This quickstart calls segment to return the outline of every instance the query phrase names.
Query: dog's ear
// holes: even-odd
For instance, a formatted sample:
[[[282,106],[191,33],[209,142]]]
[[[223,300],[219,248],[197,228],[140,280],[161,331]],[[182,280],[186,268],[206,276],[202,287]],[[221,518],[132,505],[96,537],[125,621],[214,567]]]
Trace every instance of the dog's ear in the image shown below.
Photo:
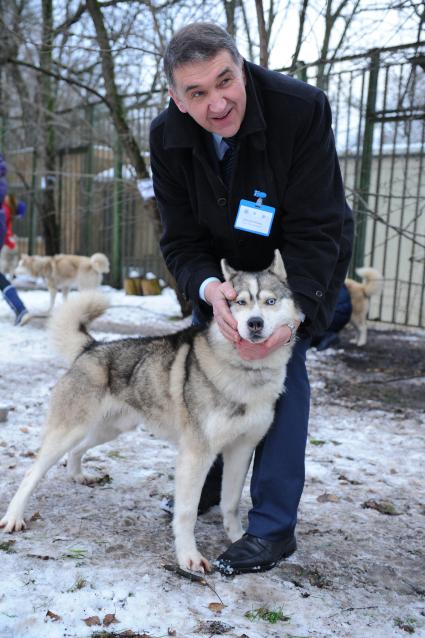
[[[280,251],[276,249],[274,254],[274,258],[270,268],[271,271],[282,280],[284,281],[287,279],[287,275],[286,271]]]
[[[221,262],[221,267],[223,275],[226,281],[228,281],[236,274],[236,270],[233,269],[228,263],[226,259],[222,259]]]

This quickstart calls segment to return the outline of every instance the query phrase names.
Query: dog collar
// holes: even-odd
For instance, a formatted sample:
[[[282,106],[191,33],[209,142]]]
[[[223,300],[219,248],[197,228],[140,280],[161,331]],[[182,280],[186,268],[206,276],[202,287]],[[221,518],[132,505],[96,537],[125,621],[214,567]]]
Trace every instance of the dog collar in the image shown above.
[[[295,322],[291,320],[286,324],[289,329],[290,329],[291,333],[291,335],[289,339],[286,343],[288,344],[292,342],[294,340],[297,330],[297,326]]]

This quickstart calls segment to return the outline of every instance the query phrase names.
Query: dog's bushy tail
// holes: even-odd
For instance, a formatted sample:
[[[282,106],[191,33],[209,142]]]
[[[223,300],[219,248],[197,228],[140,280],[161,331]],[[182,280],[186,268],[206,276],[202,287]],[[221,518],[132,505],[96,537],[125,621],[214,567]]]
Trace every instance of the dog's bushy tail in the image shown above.
[[[49,327],[53,344],[57,352],[63,356],[71,364],[86,346],[94,341],[93,337],[87,332],[87,326],[95,319],[104,313],[109,304],[105,296],[101,294],[90,291],[85,291],[73,296],[56,311],[49,323]]]
[[[362,279],[365,296],[370,297],[381,292],[383,281],[383,277],[381,273],[377,270],[373,268],[369,267],[362,267],[356,268],[356,272]]]
[[[110,269],[109,261],[106,255],[102,253],[94,253],[90,258],[90,262],[93,269],[100,274],[108,273]]]

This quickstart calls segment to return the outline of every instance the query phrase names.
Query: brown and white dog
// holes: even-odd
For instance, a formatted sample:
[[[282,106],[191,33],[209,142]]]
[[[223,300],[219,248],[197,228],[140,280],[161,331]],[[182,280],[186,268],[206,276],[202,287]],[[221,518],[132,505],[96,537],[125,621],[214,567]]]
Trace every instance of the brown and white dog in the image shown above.
[[[4,243],[0,251],[0,272],[7,275],[13,276],[18,265],[20,257],[19,252],[17,246],[11,248]]]
[[[50,293],[50,303],[49,312],[52,310],[58,290],[62,291],[65,300],[71,287],[76,287],[80,290],[91,289],[101,285],[103,274],[109,272],[109,259],[102,253],[95,253],[90,257],[67,254],[59,254],[52,256],[36,256],[22,255],[16,270],[16,275],[28,274],[34,277],[40,277],[44,279]]]
[[[350,322],[354,327],[357,333],[353,341],[358,346],[362,346],[366,345],[367,339],[367,324],[366,320],[370,304],[370,298],[375,295],[379,294],[382,288],[383,278],[380,272],[373,268],[369,267],[356,268],[356,274],[363,279],[360,283],[348,277],[345,282],[351,298],[352,306],[352,312]]]

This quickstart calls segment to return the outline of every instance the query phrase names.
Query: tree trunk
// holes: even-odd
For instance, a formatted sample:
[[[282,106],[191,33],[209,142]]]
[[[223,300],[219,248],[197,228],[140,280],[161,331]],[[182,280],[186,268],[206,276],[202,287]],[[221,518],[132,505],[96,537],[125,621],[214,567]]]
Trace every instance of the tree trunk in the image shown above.
[[[124,105],[117,88],[115,77],[115,68],[108,35],[105,25],[102,12],[98,0],[87,0],[87,8],[92,18],[100,51],[102,70],[107,100],[113,121],[122,147],[136,171],[137,176],[140,180],[150,176],[137,141],[131,131],[126,119]],[[150,220],[153,226],[158,246],[162,227],[157,206],[153,199],[152,204],[145,207]],[[191,311],[177,287],[174,278],[170,274],[166,281],[174,288],[182,309],[184,317]]]
[[[268,69],[269,61],[269,55],[268,44],[269,44],[264,15],[264,9],[262,0],[255,0],[255,4],[256,8],[257,16],[258,29],[260,42],[260,65]]]
[[[56,174],[55,170],[56,166],[55,130],[53,121],[55,101],[51,77],[46,73],[42,73],[40,78],[41,98],[42,107],[40,111],[42,144],[43,179],[41,200],[39,204],[40,216],[45,242],[46,254],[51,255],[60,252],[60,238],[59,225],[56,217],[55,196]],[[53,0],[42,0],[42,42],[40,50],[40,67],[48,72],[52,70],[53,19]]]

